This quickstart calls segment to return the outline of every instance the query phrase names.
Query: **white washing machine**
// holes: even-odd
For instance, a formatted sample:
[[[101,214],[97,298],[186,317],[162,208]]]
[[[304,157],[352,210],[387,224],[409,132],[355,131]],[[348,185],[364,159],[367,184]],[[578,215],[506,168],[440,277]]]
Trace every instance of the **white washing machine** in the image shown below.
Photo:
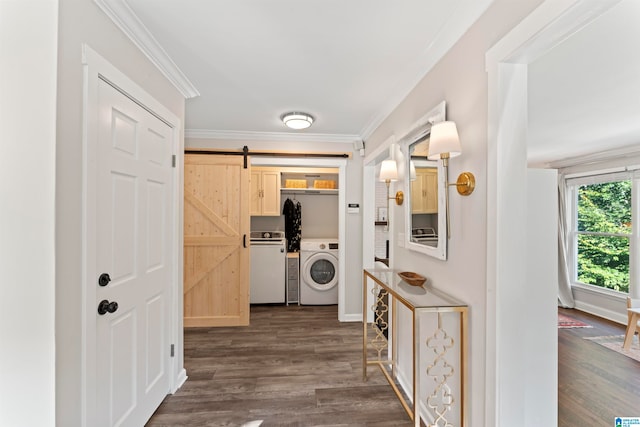
[[[302,238],[300,245],[300,289],[299,300],[301,305],[325,305],[338,304],[338,262],[339,255],[338,242],[338,238],[308,239]]]

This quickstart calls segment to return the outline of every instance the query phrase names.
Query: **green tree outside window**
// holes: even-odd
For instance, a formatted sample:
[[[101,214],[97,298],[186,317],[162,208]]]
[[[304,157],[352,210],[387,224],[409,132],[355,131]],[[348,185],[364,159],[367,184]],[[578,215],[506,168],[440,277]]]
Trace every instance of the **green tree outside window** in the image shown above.
[[[578,195],[578,281],[589,284],[628,293],[629,289],[629,236],[631,232],[631,180],[579,186]]]

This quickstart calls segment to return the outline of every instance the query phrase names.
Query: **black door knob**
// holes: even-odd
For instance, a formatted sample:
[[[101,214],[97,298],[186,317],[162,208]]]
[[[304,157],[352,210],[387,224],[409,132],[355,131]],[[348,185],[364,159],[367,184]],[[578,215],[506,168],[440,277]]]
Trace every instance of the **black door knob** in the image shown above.
[[[111,279],[108,273],[104,273],[100,275],[98,281],[99,286],[103,287],[108,285],[111,280]]]
[[[118,303],[114,301],[112,302],[107,301],[109,300],[102,300],[99,304],[97,309],[98,313],[98,314],[103,315],[107,313],[114,313],[118,308]]]

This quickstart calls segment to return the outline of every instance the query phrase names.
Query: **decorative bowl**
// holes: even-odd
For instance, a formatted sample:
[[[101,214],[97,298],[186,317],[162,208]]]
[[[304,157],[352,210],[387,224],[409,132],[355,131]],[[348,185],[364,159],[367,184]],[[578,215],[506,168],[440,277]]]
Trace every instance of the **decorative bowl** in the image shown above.
[[[398,275],[401,278],[407,283],[412,286],[421,286],[425,283],[427,279],[423,276],[417,273],[411,272],[399,272]]]

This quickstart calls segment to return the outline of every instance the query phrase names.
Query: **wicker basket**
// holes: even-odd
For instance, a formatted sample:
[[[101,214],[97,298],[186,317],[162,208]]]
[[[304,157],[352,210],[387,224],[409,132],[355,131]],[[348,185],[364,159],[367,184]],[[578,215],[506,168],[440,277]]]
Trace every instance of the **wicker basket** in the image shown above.
[[[314,183],[314,188],[319,189],[336,189],[336,181],[332,180],[315,180]]]
[[[285,182],[285,188],[307,188],[307,183],[306,179],[286,179]]]

